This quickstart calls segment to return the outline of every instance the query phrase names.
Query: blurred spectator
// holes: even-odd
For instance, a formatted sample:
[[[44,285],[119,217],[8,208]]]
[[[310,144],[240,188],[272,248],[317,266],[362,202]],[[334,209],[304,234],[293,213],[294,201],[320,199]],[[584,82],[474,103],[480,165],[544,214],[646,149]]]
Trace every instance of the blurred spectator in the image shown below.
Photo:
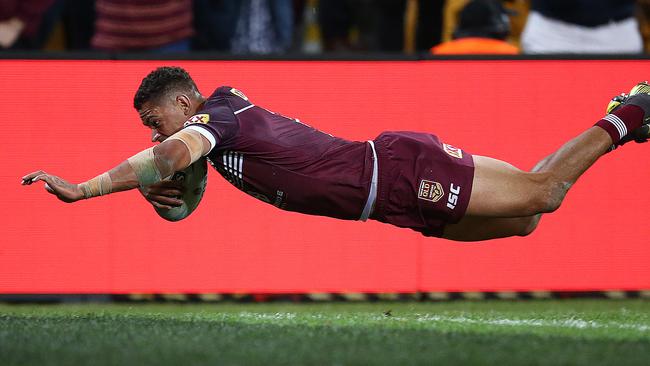
[[[641,34],[644,41],[644,49],[647,53],[650,48],[650,0],[637,0],[637,18],[639,22],[639,29]]]
[[[194,0],[194,25],[196,32],[193,41],[192,48],[195,50],[207,50],[230,51],[231,45],[231,41],[235,32],[241,4],[240,0]]]
[[[399,52],[403,50],[404,38],[404,17],[406,6],[406,0],[319,0],[319,22],[321,27],[324,46],[324,51],[368,51]]]
[[[47,51],[80,50],[86,50],[90,49],[90,41],[94,33],[95,16],[94,18],[95,2],[86,0],[55,0],[53,5],[46,11],[42,18],[42,22],[37,37],[39,44],[42,44],[42,49]]]
[[[514,45],[518,45],[520,35],[528,15],[531,0],[502,0],[501,2],[506,9],[510,10],[509,14],[511,30],[510,35],[509,42]],[[443,15],[442,42],[446,42],[453,39],[453,34],[457,28],[458,18],[461,10],[468,4],[470,0],[444,0]]]
[[[265,54],[282,52],[286,51],[292,46],[294,22],[293,2],[289,0],[195,0],[194,5],[196,34],[193,45],[195,50],[210,50],[227,51],[239,54]]]
[[[521,40],[523,53],[641,53],[643,49],[643,44],[639,29],[639,25],[635,17],[635,0],[532,0],[531,9]]]
[[[440,42],[442,27],[442,11],[445,0],[320,0],[319,5],[319,21],[322,31],[325,51],[352,51],[411,52],[417,50],[428,50],[431,46]]]
[[[71,50],[86,50],[91,48],[91,40],[94,33],[95,19],[95,6],[94,1],[82,0],[58,0],[64,4],[61,11],[61,18],[64,30],[65,44],[66,49]]]
[[[289,49],[293,40],[293,5],[291,0],[241,0],[234,34],[231,43],[231,52],[239,54],[263,54],[283,52]]]
[[[92,48],[109,51],[141,51],[164,52],[179,52],[190,51],[190,38],[193,34],[192,21],[192,0],[96,0],[96,10],[95,33],[92,39]]]
[[[299,32],[302,38],[300,47],[303,53],[314,54],[321,53],[323,50],[323,44],[321,30],[318,19],[318,0],[308,0],[301,4],[297,0],[294,5],[297,5],[296,13],[303,15],[301,19],[297,19],[300,26]]]
[[[446,42],[453,39],[453,33],[456,29],[459,15],[461,10],[468,4],[470,0],[445,0],[444,3],[443,27],[442,42]]]
[[[510,32],[510,24],[507,12],[499,0],[472,0],[459,13],[457,27],[453,35],[453,40],[431,48],[431,52],[438,55],[447,54],[518,54],[518,48],[506,42]]]
[[[440,43],[442,39],[443,19],[443,11],[446,0],[422,0],[418,2],[418,16],[417,27],[416,50],[427,52],[431,47]]]
[[[54,0],[0,0],[0,49],[33,49],[40,48],[40,41],[37,36],[43,15],[48,8],[53,4]]]

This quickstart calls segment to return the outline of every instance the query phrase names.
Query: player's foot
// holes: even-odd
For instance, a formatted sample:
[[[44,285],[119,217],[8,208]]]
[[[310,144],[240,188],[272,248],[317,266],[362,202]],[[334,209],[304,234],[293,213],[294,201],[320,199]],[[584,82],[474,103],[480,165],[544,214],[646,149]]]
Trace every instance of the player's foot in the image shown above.
[[[626,103],[631,96],[639,94],[646,94],[650,95],[650,84],[646,81],[639,83],[632,88],[629,94],[623,93],[612,98],[607,107],[606,112],[608,114],[614,111]],[[631,141],[635,141],[637,143],[646,143],[650,138],[650,116],[645,118],[642,126],[629,133],[610,148],[610,151]]]

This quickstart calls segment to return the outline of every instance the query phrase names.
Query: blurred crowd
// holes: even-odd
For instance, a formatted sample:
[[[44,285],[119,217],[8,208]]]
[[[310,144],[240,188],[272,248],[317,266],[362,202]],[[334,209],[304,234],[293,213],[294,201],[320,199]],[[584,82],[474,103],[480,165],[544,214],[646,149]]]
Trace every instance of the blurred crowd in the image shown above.
[[[330,52],[363,53],[504,54],[557,54],[578,53],[637,54],[645,52],[650,34],[650,0],[93,0],[0,0],[0,52],[17,50],[136,52],[150,53],[212,51],[240,55],[254,55],[298,53],[317,54]]]

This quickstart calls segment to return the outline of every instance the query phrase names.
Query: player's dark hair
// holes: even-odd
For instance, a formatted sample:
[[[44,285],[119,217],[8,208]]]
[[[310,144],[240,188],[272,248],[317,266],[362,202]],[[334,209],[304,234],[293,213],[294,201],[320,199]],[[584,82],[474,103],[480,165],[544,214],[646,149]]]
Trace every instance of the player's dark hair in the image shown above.
[[[157,101],[171,91],[178,91],[198,94],[198,88],[187,71],[180,67],[160,67],[147,75],[142,81],[134,97],[134,109],[140,110],[143,104],[149,101]]]

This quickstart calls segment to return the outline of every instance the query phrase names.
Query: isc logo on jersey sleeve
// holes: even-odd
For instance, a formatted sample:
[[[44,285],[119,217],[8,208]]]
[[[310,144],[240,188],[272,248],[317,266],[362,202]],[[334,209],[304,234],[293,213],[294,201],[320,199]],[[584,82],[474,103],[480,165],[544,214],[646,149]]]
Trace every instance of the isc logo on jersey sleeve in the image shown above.
[[[445,144],[443,142],[443,148],[446,153],[451,156],[460,159],[462,159],[462,150],[451,145]]]
[[[199,123],[206,124],[209,122],[210,118],[209,114],[198,114],[189,118],[184,124],[184,126],[186,126],[190,124]]]
[[[426,180],[421,180],[418,192],[418,198],[421,199],[430,201],[435,202],[439,201],[444,195],[444,191],[441,184],[437,182]]]

